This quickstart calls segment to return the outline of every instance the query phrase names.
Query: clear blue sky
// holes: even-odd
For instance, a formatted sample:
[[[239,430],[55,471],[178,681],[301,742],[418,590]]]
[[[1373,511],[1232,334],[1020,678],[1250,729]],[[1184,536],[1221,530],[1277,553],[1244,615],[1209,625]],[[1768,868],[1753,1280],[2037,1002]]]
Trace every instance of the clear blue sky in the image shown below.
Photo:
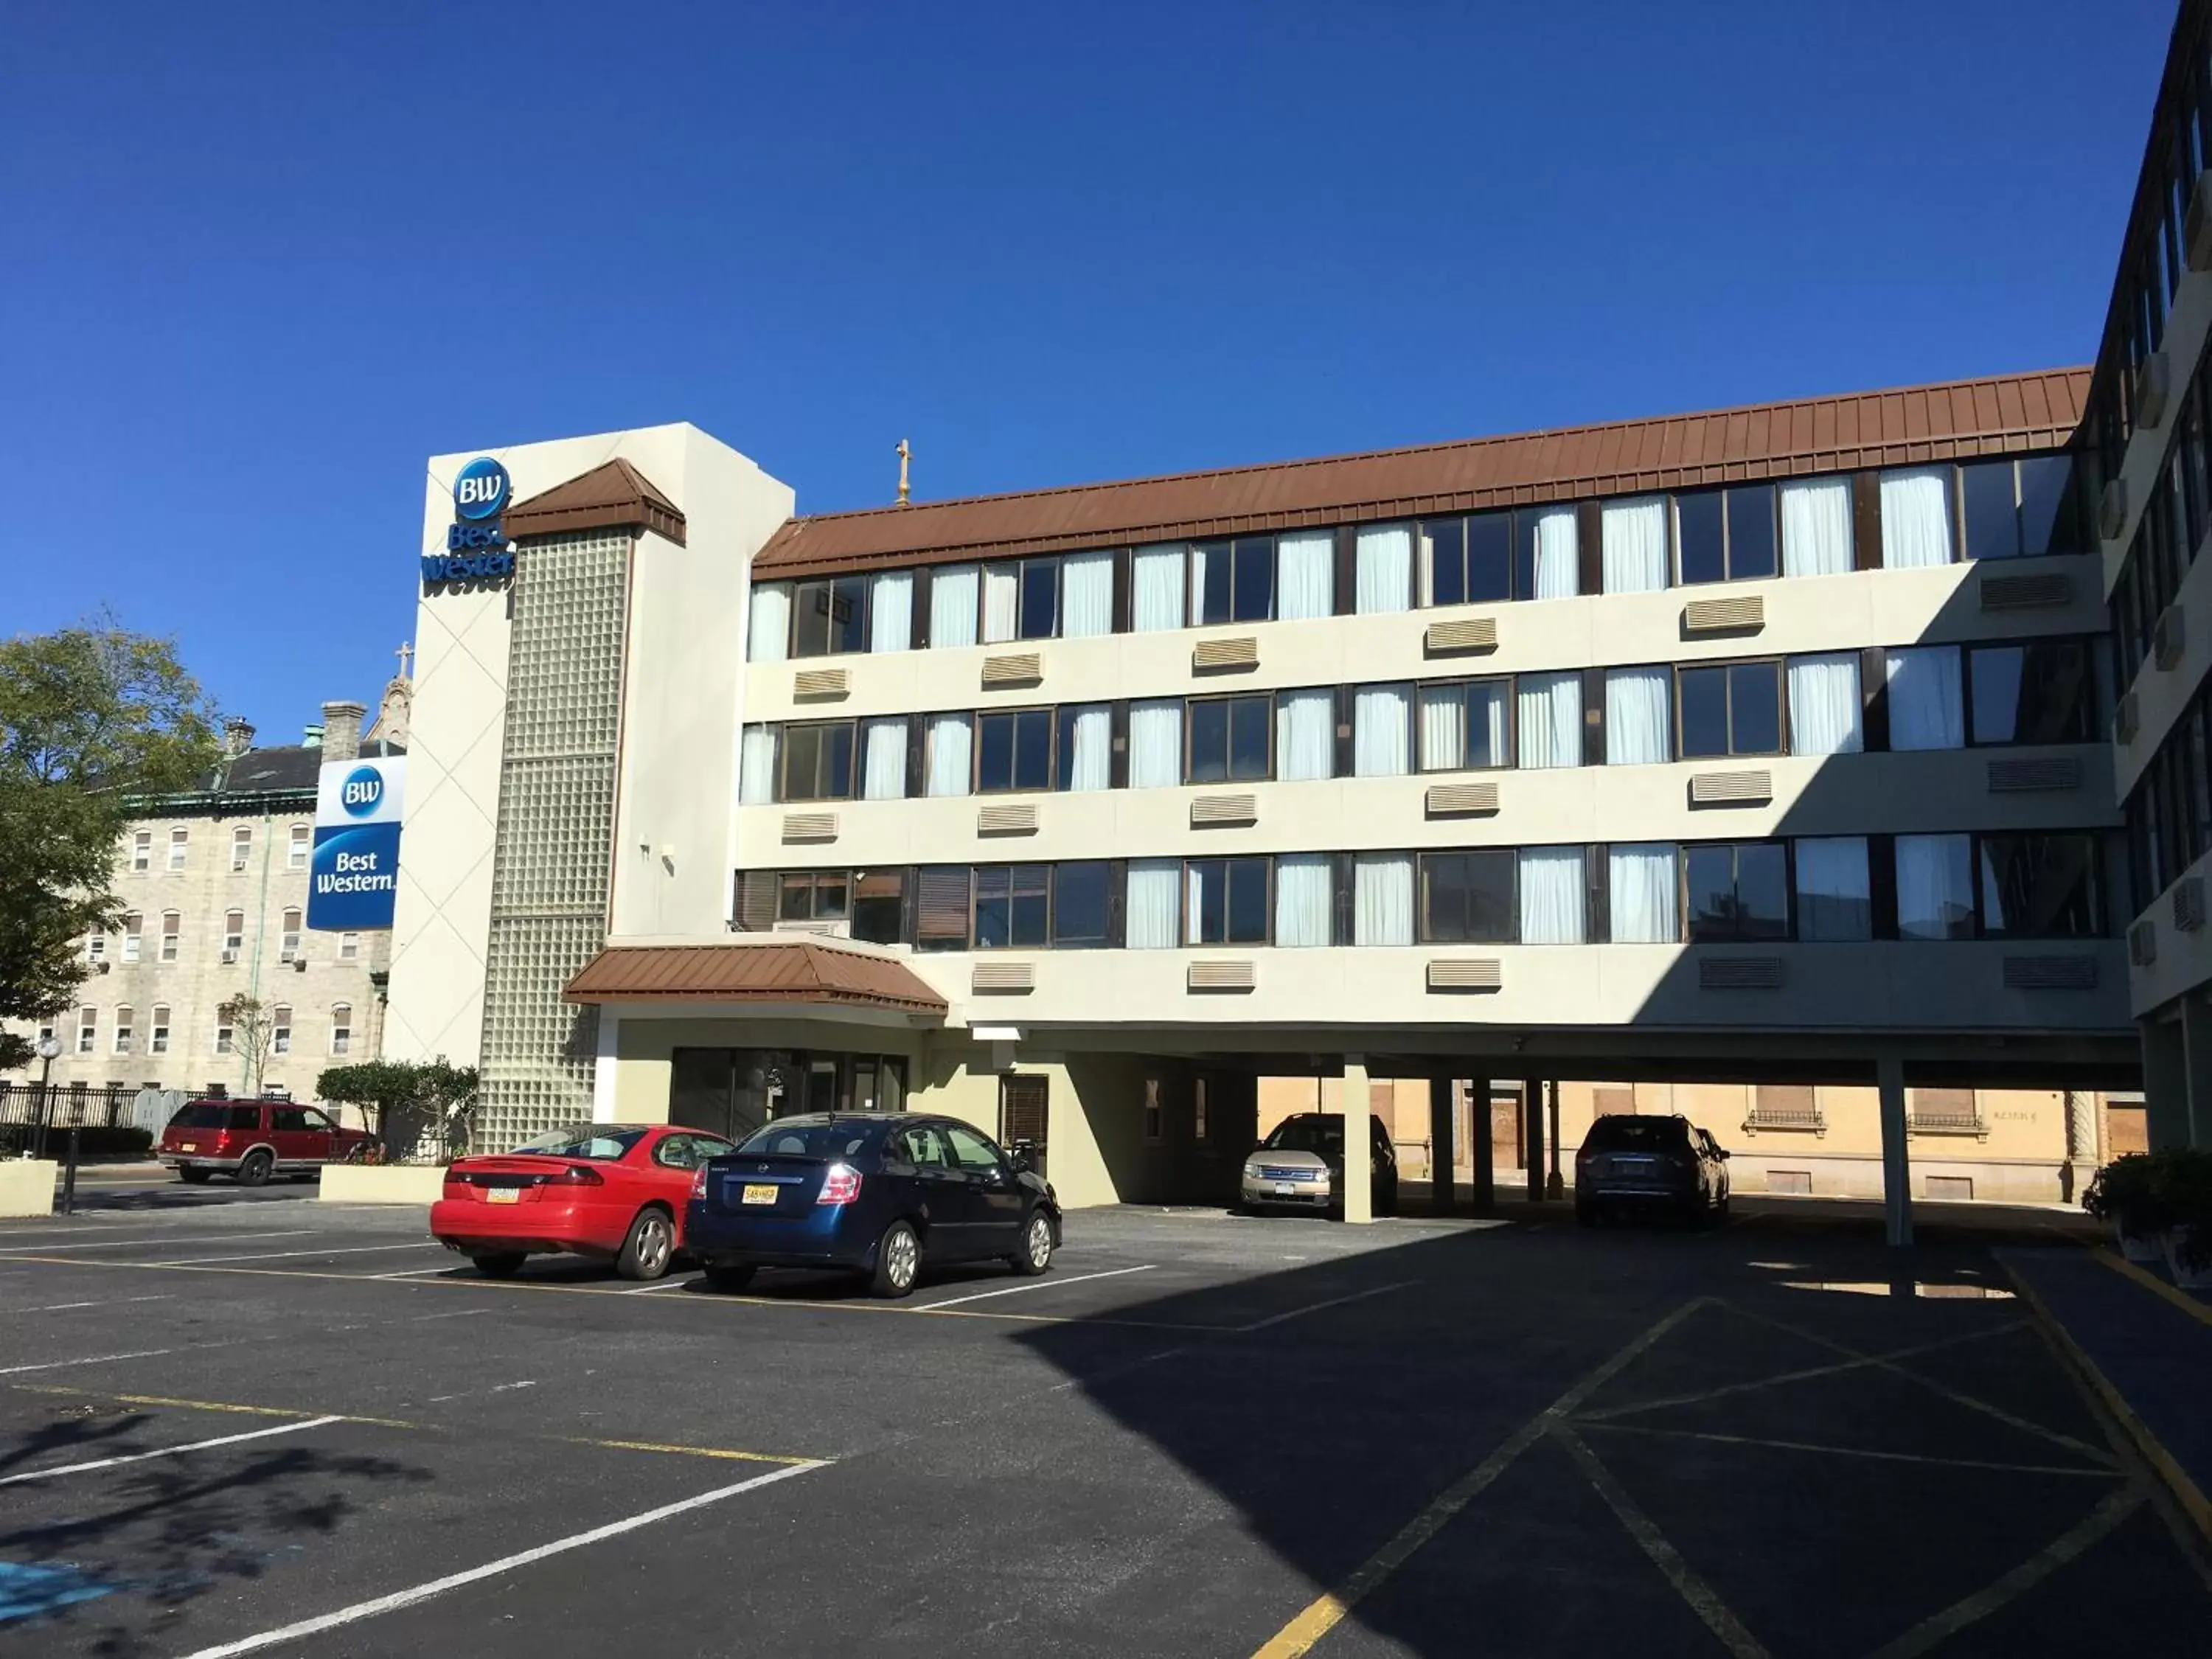
[[[0,3],[0,631],[46,629],[111,605],[129,626],[172,635],[221,702],[280,741],[329,696],[374,697],[412,627],[424,457],[441,452],[690,418],[795,486],[803,512],[884,503],[906,435],[921,499],[1319,453],[2086,361],[2094,345],[2174,6],[2172,0],[1680,3],[912,5]]]

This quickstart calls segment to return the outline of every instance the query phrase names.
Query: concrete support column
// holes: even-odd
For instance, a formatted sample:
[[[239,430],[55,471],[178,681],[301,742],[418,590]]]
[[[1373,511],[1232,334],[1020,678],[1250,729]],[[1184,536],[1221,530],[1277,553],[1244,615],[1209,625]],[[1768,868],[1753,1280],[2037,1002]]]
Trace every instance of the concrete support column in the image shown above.
[[[1546,1120],[1546,1098],[1548,1092],[1547,1079],[1530,1078],[1523,1083],[1522,1107],[1524,1123],[1525,1162],[1528,1199],[1533,1202],[1542,1202],[1547,1194]]]
[[[1342,1191],[1338,1194],[1344,1222],[1362,1225],[1372,1221],[1372,1166],[1370,1091],[1370,1081],[1363,1054],[1345,1056],[1341,1092],[1345,1135]]]
[[[1470,1209],[1474,1215],[1492,1214],[1495,1206],[1495,1186],[1490,1105],[1491,1085],[1488,1077],[1478,1077],[1468,1080],[1471,1177]]]
[[[2189,1130],[2187,1145],[2197,1147],[2212,1147],[2212,1006],[2202,994],[2186,994],[2182,998],[2180,1026],[2185,1055]]]
[[[1893,1247],[1910,1246],[1913,1237],[1905,1091],[1901,1058],[1884,1056],[1876,1061],[1876,1078],[1879,1094],[1887,1243]]]
[[[2153,1150],[2190,1145],[2190,1073],[2182,1020],[2153,1018],[2138,1020],[2142,1046],[2142,1069],[2148,1143]]]
[[[1431,1133],[1430,1170],[1432,1212],[1440,1217],[1452,1214],[1454,1206],[1455,1126],[1455,1080],[1448,1076],[1432,1075],[1429,1080]]]

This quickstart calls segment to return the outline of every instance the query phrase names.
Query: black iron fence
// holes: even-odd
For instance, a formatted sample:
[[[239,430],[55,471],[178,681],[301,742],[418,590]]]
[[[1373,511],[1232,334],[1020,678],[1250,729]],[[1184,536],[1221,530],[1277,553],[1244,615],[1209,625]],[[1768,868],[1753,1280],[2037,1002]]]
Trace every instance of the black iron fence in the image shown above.
[[[46,1120],[52,1127],[111,1127],[133,1123],[136,1104],[142,1091],[138,1086],[54,1085],[50,1091],[51,1106]],[[0,1085],[0,1124],[35,1124],[40,1119],[40,1086],[35,1083]]]

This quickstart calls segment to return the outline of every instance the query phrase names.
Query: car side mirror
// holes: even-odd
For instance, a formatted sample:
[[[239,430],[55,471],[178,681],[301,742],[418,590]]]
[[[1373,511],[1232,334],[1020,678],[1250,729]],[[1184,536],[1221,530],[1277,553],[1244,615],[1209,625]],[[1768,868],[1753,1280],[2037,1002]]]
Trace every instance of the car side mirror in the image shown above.
[[[1009,1149],[1008,1160],[1011,1168],[1016,1175],[1035,1172],[1035,1163],[1031,1147],[1025,1144],[1017,1144]]]
[[[1715,1147],[1716,1155],[1722,1160],[1726,1161],[1730,1158],[1731,1153],[1726,1148]]]

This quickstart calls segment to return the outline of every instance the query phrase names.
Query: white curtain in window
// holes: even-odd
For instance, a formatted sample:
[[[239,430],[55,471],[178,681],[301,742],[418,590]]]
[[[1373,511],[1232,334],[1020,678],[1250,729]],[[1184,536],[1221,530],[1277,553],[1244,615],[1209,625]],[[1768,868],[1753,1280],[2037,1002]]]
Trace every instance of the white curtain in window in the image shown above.
[[[934,570],[931,586],[930,644],[933,648],[965,647],[976,644],[980,570],[976,565],[940,566]]]
[[[1181,738],[1182,726],[1182,703],[1179,698],[1138,701],[1131,704],[1129,744],[1129,787],[1133,788],[1173,787],[1182,783]]]
[[[1534,532],[1533,599],[1548,599],[1577,595],[1578,585],[1578,553],[1576,510],[1572,507],[1562,506],[1542,511],[1536,518]]]
[[[1677,847],[1671,843],[1616,844],[1608,850],[1608,875],[1612,943],[1674,943],[1680,939],[1677,908]]]
[[[1334,774],[1334,694],[1324,688],[1279,692],[1276,702],[1276,777],[1282,781],[1328,779]]]
[[[1307,619],[1328,617],[1334,611],[1334,537],[1328,532],[1285,534],[1278,540],[1277,615],[1279,620]]]
[[[1967,853],[1968,837],[1963,835],[1899,836],[1895,840],[1899,937],[1909,939],[1939,939],[1951,938],[1954,921],[1972,913],[1971,873]]]
[[[1354,772],[1358,776],[1399,775],[1409,771],[1410,687],[1404,684],[1358,687],[1355,692]]]
[[[1329,945],[1331,913],[1330,859],[1323,854],[1279,855],[1275,863],[1274,945],[1285,947],[1317,947]]]
[[[966,712],[931,715],[927,728],[926,793],[930,797],[964,796],[970,793],[972,776],[972,729],[970,717]]]
[[[1363,528],[1357,534],[1356,549],[1355,609],[1359,615],[1407,611],[1413,607],[1413,533],[1409,526],[1397,525]]]
[[[1847,479],[1830,479],[1784,483],[1780,489],[1782,556],[1782,573],[1788,577],[1848,573],[1853,567],[1850,487]]]
[[[793,592],[787,583],[755,585],[752,590],[748,659],[757,663],[787,660]]]
[[[1881,475],[1880,485],[1881,520],[1883,564],[1889,569],[1945,565],[1953,560],[1948,495],[1949,467],[1939,466],[1888,471]]]
[[[1670,674],[1667,667],[1651,666],[1608,671],[1606,678],[1606,760],[1607,764],[1644,764],[1664,763],[1671,757]]]
[[[1585,912],[1583,851],[1579,847],[1524,848],[1519,857],[1520,943],[1529,945],[1577,944],[1583,943]]]
[[[1133,949],[1171,949],[1178,944],[1182,866],[1176,859],[1132,860],[1127,866],[1125,922],[1127,947]]]
[[[1607,594],[1655,591],[1668,586],[1668,503],[1665,496],[1607,501],[1601,509],[1601,542],[1603,589]]]
[[[1890,748],[1894,750],[1954,749],[1964,746],[1960,651],[1954,646],[1891,650],[1887,659]]]
[[[1517,722],[1519,729],[1519,765],[1525,769],[1570,767],[1582,763],[1582,676],[1570,670],[1560,673],[1522,675],[1517,681]]]
[[[1818,942],[1863,940],[1871,938],[1871,907],[1867,843],[1863,837],[1802,838],[1794,843],[1796,893],[1797,936],[1800,940]]]
[[[890,799],[903,798],[906,792],[908,720],[902,716],[871,720],[864,725],[863,799]]]
[[[1068,788],[1073,791],[1105,790],[1110,784],[1111,710],[1108,705],[1086,706],[1076,711],[1072,724],[1073,754],[1070,763]]]
[[[1361,854],[1355,861],[1354,905],[1354,943],[1360,945],[1401,945],[1413,943],[1413,859],[1410,853]]]
[[[1510,683],[1503,680],[1476,684],[1469,691],[1469,750],[1467,764],[1500,768],[1510,765],[1512,759],[1509,747],[1509,714]]]
[[[1787,664],[1787,695],[1790,714],[1790,748],[1792,754],[1821,756],[1863,751],[1862,704],[1858,655],[1855,653],[1790,657]]]
[[[1115,554],[1106,551],[1070,555],[1063,561],[1061,580],[1061,635],[1069,638],[1103,635],[1112,632],[1113,581]]]
[[[1133,564],[1132,605],[1132,630],[1138,632],[1174,630],[1184,626],[1184,587],[1187,547],[1180,543],[1140,547],[1135,550]]]
[[[873,579],[871,593],[869,649],[871,653],[902,652],[911,646],[915,577],[912,569],[881,572]]]
[[[741,738],[740,804],[746,805],[768,805],[774,801],[776,759],[776,733],[775,728],[763,724],[744,726]]]
[[[1460,684],[1425,684],[1420,688],[1419,753],[1423,770],[1457,769],[1468,764],[1467,688]]]
[[[1010,563],[985,567],[982,572],[982,640],[986,644],[1012,641],[1016,635],[1018,609],[1019,580],[1018,566]]]

